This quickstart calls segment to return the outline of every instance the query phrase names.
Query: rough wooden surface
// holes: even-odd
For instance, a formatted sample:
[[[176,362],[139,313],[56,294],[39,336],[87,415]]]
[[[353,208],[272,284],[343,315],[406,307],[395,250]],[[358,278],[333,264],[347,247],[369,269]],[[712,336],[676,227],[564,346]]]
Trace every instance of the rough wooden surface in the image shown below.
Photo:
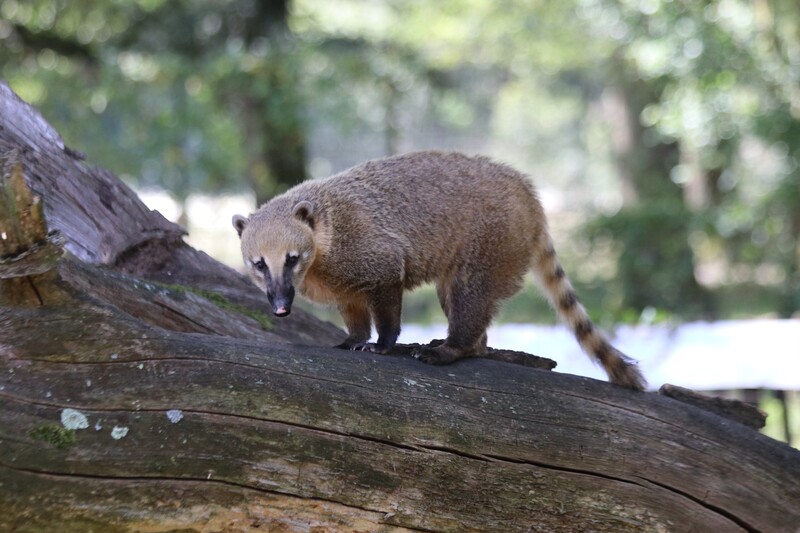
[[[239,520],[271,522],[267,512],[276,498],[288,515],[309,527],[311,502],[320,503],[320,523],[340,523],[329,530],[376,531],[386,525],[426,531],[740,531],[789,531],[800,519],[800,453],[732,421],[655,394],[636,393],[603,382],[484,360],[472,360],[445,367],[430,367],[412,359],[324,349],[274,345],[211,335],[172,332],[150,326],[77,293],[75,303],[37,308],[3,308],[0,312],[0,443],[3,486],[0,495],[0,529],[20,527],[43,501],[49,514],[77,530],[91,519],[139,530],[144,523],[203,528],[214,523]],[[88,427],[74,431],[74,443],[64,447],[37,436],[37,429],[61,426],[60,417],[68,407],[86,415]],[[132,490],[137,487],[135,499],[110,498],[105,492]],[[39,487],[46,487],[43,500],[29,498]],[[173,423],[166,412],[179,410],[183,418]],[[127,428],[123,438],[113,439],[114,428]],[[231,510],[227,497],[241,503]]]
[[[272,330],[250,307],[249,292],[210,260],[208,274],[201,268],[203,256],[172,239],[168,225],[132,247],[110,238],[94,249],[88,240],[76,247],[69,232],[79,224],[63,221],[67,249],[78,251],[41,271],[18,272],[0,282],[0,531],[528,531],[795,531],[800,520],[800,452],[733,421],[660,395],[634,392],[603,382],[484,359],[467,360],[445,367],[430,367],[406,356],[387,356],[286,344],[337,336],[338,332],[316,324]],[[80,215],[80,197],[58,204],[57,221]],[[40,142],[58,146],[58,139],[33,117],[30,128],[40,127]],[[22,161],[45,183],[37,163],[48,158],[29,154]],[[11,286],[25,286],[30,298],[6,299]],[[7,122],[0,105],[0,142],[6,142]],[[82,168],[63,179],[80,182],[85,177]],[[55,179],[55,197],[68,187]],[[48,189],[39,189],[49,214]],[[105,246],[124,251],[104,256]]]

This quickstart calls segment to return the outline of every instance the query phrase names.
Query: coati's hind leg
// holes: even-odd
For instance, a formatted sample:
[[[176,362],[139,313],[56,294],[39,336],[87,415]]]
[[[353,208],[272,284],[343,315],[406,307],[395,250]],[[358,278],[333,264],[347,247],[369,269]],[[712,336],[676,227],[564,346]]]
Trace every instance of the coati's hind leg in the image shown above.
[[[436,285],[437,295],[442,309],[449,323],[449,312],[447,300],[447,287],[444,283],[440,283]],[[442,345],[446,342],[446,339],[432,339],[427,346],[430,347],[434,347]]]
[[[474,274],[470,276],[456,276],[446,284],[440,284],[437,289],[442,306],[448,319],[448,338],[442,343],[420,348],[414,356],[427,364],[448,364],[463,358],[476,356],[485,353],[487,340],[486,331],[492,319],[499,297],[492,297],[492,283],[488,279],[488,273],[482,273],[478,275]],[[468,282],[462,281],[468,278]]]
[[[342,349],[350,349],[357,345],[361,345],[369,339],[371,332],[371,317],[366,302],[362,300],[352,300],[338,306],[348,333],[348,337],[341,343],[334,347]]]
[[[369,351],[384,354],[389,352],[394,346],[400,333],[403,289],[402,285],[392,286],[381,286],[367,295],[367,301],[370,312],[375,323],[378,336],[377,342],[373,343],[364,342],[355,345],[350,349]]]

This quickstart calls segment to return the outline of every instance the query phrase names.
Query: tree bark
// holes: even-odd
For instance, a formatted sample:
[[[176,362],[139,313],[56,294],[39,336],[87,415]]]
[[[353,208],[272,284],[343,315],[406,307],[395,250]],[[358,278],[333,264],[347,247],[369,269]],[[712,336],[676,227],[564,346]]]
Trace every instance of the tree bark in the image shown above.
[[[171,531],[182,529],[217,531],[792,531],[800,521],[800,452],[713,413],[656,394],[638,393],[599,381],[482,359],[441,367],[426,366],[408,357],[383,356],[299,345],[328,343],[339,332],[309,319],[294,329],[264,323],[243,279],[180,242],[181,231],[146,209],[113,176],[66,157],[58,135],[0,84],[0,143],[14,148],[3,189],[21,175],[43,200],[47,217],[64,238],[67,255],[45,254],[43,262],[25,263],[28,251],[62,244],[34,215],[40,202],[26,193],[5,195],[17,216],[1,219],[4,246],[0,274],[0,531]],[[97,184],[107,179],[114,192],[104,213]],[[22,113],[32,131],[10,139],[19,122],[5,119]],[[51,131],[47,146],[28,142],[45,138],[35,132]],[[105,226],[129,232],[124,235],[105,236]],[[49,180],[51,165],[62,178]]]
[[[256,3],[251,15],[244,19],[243,40],[248,48],[252,47],[260,40],[268,42],[269,51],[261,67],[256,72],[246,75],[230,88],[232,94],[229,98],[232,107],[239,107],[240,119],[245,128],[248,156],[248,176],[256,201],[256,207],[306,179],[307,175],[306,162],[307,148],[305,127],[302,110],[303,97],[300,91],[297,40],[289,27],[288,20],[291,2],[287,0],[273,0]]]

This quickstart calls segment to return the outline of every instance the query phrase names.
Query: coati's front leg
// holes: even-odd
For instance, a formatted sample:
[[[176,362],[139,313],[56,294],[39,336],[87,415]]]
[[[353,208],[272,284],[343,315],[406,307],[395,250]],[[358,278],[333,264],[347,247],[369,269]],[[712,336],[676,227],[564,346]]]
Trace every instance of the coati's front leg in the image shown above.
[[[356,344],[350,349],[358,349],[377,353],[386,354],[394,347],[400,332],[402,305],[403,287],[399,284],[395,286],[382,286],[368,293],[367,302],[370,312],[375,323],[378,336],[377,342]]]
[[[370,339],[371,331],[371,319],[369,310],[367,306],[366,301],[358,299],[349,301],[339,305],[339,309],[348,332],[348,337],[341,343],[334,347],[342,349],[352,349],[356,346],[360,346]]]

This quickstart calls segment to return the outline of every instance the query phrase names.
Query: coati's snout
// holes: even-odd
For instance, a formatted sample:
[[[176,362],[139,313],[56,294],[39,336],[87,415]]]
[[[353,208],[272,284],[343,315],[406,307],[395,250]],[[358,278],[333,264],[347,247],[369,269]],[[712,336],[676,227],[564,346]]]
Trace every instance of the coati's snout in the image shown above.
[[[282,317],[288,316],[291,312],[291,308],[295,294],[295,290],[290,280],[288,284],[282,283],[275,283],[273,284],[267,283],[266,290],[268,300],[275,316]]]

